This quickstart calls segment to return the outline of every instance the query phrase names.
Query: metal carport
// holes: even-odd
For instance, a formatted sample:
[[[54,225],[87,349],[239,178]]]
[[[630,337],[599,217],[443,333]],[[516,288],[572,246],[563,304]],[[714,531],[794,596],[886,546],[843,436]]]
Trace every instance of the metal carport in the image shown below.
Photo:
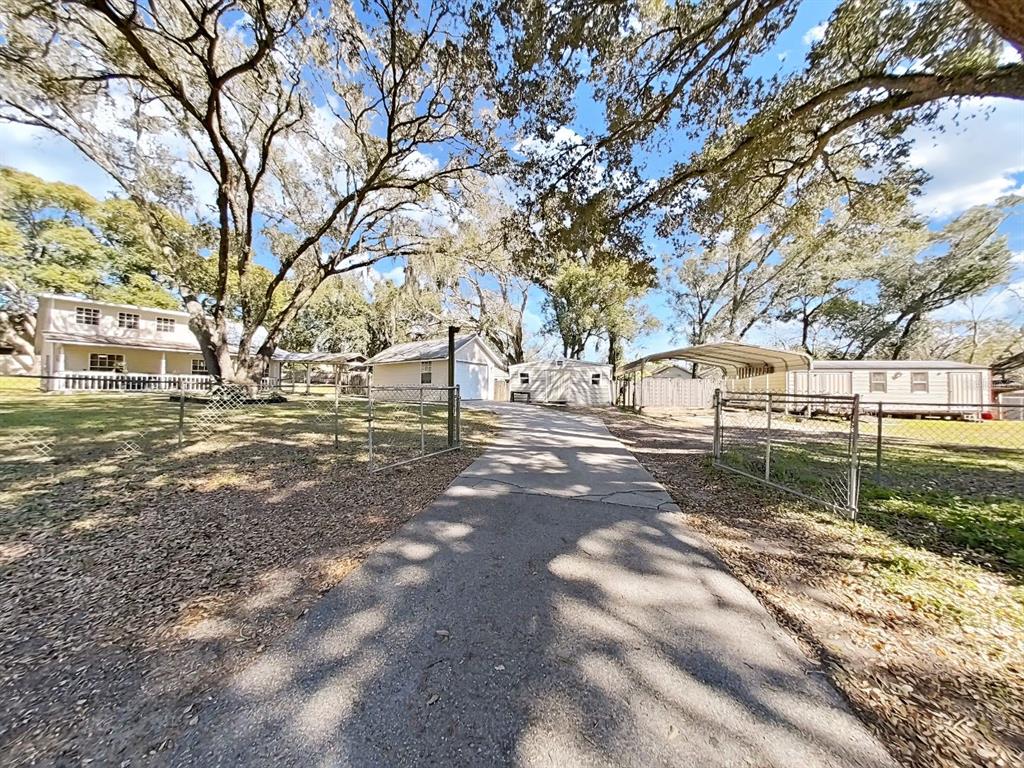
[[[767,382],[771,374],[795,371],[805,371],[811,368],[811,356],[803,352],[783,350],[731,341],[726,341],[674,349],[645,356],[625,364],[617,378],[628,382],[632,379],[634,401],[632,405],[639,410],[644,407],[643,392],[644,366],[649,363],[661,361],[681,360],[719,368],[727,379],[750,379],[763,376]],[[637,391],[640,395],[640,401],[636,401]]]

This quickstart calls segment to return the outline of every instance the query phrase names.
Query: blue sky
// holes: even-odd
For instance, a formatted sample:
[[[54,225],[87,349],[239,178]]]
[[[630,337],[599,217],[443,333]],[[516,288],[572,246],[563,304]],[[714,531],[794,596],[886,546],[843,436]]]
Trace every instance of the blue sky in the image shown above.
[[[911,160],[932,176],[916,206],[937,227],[972,205],[989,203],[1010,192],[1024,193],[1024,103],[1002,100],[971,103],[960,110],[959,121],[951,108],[942,115],[943,133],[914,130]],[[0,123],[0,163],[36,174],[42,178],[75,183],[99,198],[117,191],[113,181],[85,159],[71,145],[37,129]],[[795,22],[756,66],[762,74],[799,67],[829,13],[832,4],[825,2],[804,2]],[[644,299],[650,311],[662,322],[662,328],[630,344],[626,354],[631,357],[679,346],[686,341],[672,331],[673,318],[661,290],[654,290]],[[1024,290],[1024,206],[1002,226],[1015,253],[1016,267],[1012,280],[1015,287]],[[1008,291],[994,291],[975,304],[992,317],[1024,318],[1024,310]],[[559,350],[553,339],[544,339],[537,335],[542,323],[543,293],[531,288],[526,323],[527,330],[545,353],[554,354]],[[577,100],[578,119],[570,128],[580,133],[600,126],[602,119],[598,106],[581,93]],[[649,172],[657,173],[695,148],[681,138],[670,153],[648,159]],[[748,338],[758,343],[781,344],[788,340],[785,327],[763,325],[752,331]],[[380,262],[374,271],[374,278],[400,280],[401,270],[394,262]],[[967,307],[954,305],[943,313],[948,320],[967,316]],[[651,238],[649,246],[659,259],[665,247]],[[597,360],[604,352],[592,347],[586,355]]]

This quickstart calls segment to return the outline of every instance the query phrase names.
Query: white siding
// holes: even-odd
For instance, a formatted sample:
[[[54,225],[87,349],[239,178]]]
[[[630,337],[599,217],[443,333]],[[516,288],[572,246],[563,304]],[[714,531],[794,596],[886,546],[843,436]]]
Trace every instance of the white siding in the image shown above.
[[[587,363],[579,361],[567,360],[560,366],[554,361],[542,361],[519,364],[510,367],[510,393],[529,392],[531,401],[538,402],[565,402],[577,405],[606,405],[612,402],[611,365]],[[529,375],[529,383],[523,385],[520,376],[523,372]],[[593,384],[594,375],[599,377],[598,384]]]

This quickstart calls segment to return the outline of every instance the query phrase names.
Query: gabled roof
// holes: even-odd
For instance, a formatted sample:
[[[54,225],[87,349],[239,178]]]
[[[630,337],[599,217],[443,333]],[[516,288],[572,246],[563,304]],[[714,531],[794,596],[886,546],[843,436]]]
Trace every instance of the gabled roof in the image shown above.
[[[393,345],[383,350],[366,362],[370,365],[447,359],[448,353],[448,338],[435,338]],[[466,334],[455,337],[455,348],[456,352],[474,338],[476,334]]]
[[[366,365],[373,365],[438,360],[446,360],[448,356],[448,341],[445,337],[392,345],[366,361]],[[455,349],[456,353],[465,346],[476,341],[498,368],[505,370],[506,364],[502,359],[486,342],[479,333],[472,333],[455,336]]]
[[[529,361],[512,365],[509,370],[515,372],[521,368],[535,366],[581,368],[592,368],[596,367],[605,368],[609,368],[611,364],[605,363],[588,361],[569,358],[555,358],[553,359],[548,359]]]

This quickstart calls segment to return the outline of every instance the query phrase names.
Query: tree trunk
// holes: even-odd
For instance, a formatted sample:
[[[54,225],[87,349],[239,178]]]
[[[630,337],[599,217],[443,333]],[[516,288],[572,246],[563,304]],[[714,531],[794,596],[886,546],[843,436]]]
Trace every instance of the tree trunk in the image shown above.
[[[980,18],[987,23],[1002,37],[1024,57],[1024,4],[1019,0],[964,0],[964,4]]]

